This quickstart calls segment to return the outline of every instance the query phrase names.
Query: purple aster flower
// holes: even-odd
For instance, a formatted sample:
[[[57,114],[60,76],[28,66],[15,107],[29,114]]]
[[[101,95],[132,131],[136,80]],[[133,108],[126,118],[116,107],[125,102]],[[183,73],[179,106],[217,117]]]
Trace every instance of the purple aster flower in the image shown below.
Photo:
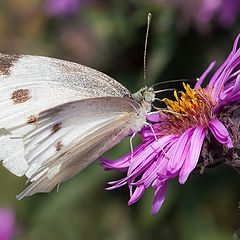
[[[75,14],[79,9],[83,1],[84,0],[47,0],[45,4],[45,10],[48,16],[70,16]]]
[[[184,184],[192,172],[200,162],[200,157],[203,155],[208,158],[215,157],[208,148],[208,139],[211,139],[210,144],[215,141],[215,146],[219,147],[224,153],[233,147],[234,127],[229,130],[226,126],[226,122],[234,122],[229,120],[229,113],[225,114],[225,108],[238,105],[240,98],[240,51],[237,47],[240,34],[235,41],[232,51],[226,60],[217,70],[210,80],[208,86],[202,89],[201,84],[212,69],[215,63],[211,63],[210,65],[193,88],[183,82],[184,91],[174,92],[175,100],[163,99],[167,107],[167,111],[149,115],[148,120],[152,125],[153,130],[147,126],[141,131],[142,143],[131,153],[115,161],[101,159],[102,164],[106,170],[119,170],[127,173],[125,178],[116,181],[108,182],[111,186],[107,188],[109,191],[128,184],[130,191],[130,199],[128,203],[130,205],[134,203],[140,199],[146,189],[151,186],[155,191],[152,209],[152,214],[156,214],[161,207],[164,201],[166,193],[168,181],[173,178],[178,177],[180,183]],[[205,144],[205,155],[203,153],[203,144]],[[154,140],[157,136],[158,141]],[[238,134],[238,128],[235,132]],[[205,166],[205,162],[201,163]]]
[[[15,217],[14,213],[11,209],[7,208],[0,208],[0,239],[3,240],[9,240],[13,239],[15,232]]]

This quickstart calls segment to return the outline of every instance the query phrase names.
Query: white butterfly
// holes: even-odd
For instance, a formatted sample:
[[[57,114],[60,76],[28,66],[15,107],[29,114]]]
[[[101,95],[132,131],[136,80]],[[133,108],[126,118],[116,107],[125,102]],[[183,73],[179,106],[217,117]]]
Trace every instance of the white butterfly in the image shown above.
[[[130,134],[140,131],[146,122],[146,117],[151,108],[151,104],[155,98],[155,94],[152,88],[142,88],[139,92],[132,94],[117,81],[100,72],[79,64],[52,58],[36,56],[18,55],[10,55],[0,54],[0,159],[5,167],[17,176],[25,175],[31,183],[16,199],[21,199],[39,192],[49,192],[57,185],[77,174],[105,152]]]

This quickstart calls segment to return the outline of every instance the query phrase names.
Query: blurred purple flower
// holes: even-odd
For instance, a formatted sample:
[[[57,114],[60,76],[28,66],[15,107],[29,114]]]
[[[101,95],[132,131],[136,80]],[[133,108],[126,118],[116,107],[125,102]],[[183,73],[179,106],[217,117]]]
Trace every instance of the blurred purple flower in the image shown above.
[[[12,209],[8,208],[0,208],[0,239],[3,240],[9,240],[13,239],[15,232],[15,215]]]
[[[199,10],[196,16],[196,17],[198,21],[203,23],[207,23],[214,19],[221,25],[224,27],[230,27],[235,21],[237,17],[240,12],[240,1],[238,0],[203,0]]]
[[[211,21],[215,21],[223,27],[229,27],[234,24],[236,19],[240,12],[240,0],[194,0],[190,1],[186,0],[170,0],[171,4],[179,11],[181,17],[179,20],[181,27],[184,28],[193,23],[197,25],[200,30],[204,30],[204,29],[209,27],[208,25]]]
[[[201,77],[193,89],[188,85],[183,83],[185,91],[175,92],[174,95],[176,100],[163,99],[167,107],[168,112],[149,115],[148,119],[151,123],[155,133],[148,127],[144,128],[141,132],[143,141],[133,152],[115,161],[102,159],[102,164],[106,170],[117,170],[127,172],[127,176],[117,181],[108,182],[110,183],[109,191],[128,184],[130,191],[130,198],[128,205],[132,204],[139,200],[148,187],[152,186],[155,192],[152,209],[152,214],[156,214],[162,206],[165,198],[167,187],[167,182],[173,178],[178,177],[181,184],[185,183],[191,173],[197,165],[205,137],[210,131],[218,142],[224,145],[228,148],[232,148],[233,144],[228,131],[221,121],[217,117],[221,109],[225,106],[240,100],[240,51],[237,47],[240,34],[235,41],[232,51],[224,63],[220,66],[211,79],[206,88],[201,88],[202,83],[216,62],[211,63],[208,68]],[[154,133],[158,139],[158,143],[155,139]]]
[[[78,11],[84,0],[46,0],[45,5],[45,10],[48,16],[69,16],[73,15]]]

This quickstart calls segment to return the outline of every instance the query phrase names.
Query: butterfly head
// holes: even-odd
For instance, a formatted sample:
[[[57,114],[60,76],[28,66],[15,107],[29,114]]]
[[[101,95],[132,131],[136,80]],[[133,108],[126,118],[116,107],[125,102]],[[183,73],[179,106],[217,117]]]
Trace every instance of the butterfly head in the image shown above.
[[[133,99],[140,103],[146,103],[151,105],[154,101],[155,99],[155,95],[154,91],[152,87],[148,87],[146,86],[142,88],[137,92],[133,94],[132,95]]]

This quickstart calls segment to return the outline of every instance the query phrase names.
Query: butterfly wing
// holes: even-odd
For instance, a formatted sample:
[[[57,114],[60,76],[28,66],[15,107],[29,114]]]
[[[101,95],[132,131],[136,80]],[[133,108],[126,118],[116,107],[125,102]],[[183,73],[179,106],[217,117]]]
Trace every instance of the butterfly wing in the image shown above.
[[[130,94],[128,90],[115,80],[102,73],[79,64],[52,58],[36,56],[18,55],[10,55],[0,54],[0,104],[1,108],[0,115],[0,160],[2,160],[5,167],[9,169],[15,174],[19,176],[23,175],[28,167],[28,163],[25,158],[25,151],[23,147],[23,142],[22,137],[34,131],[36,123],[38,123],[39,113],[65,103],[91,98],[104,97],[122,97]],[[21,165],[18,164],[20,161]]]
[[[111,97],[103,97],[105,98],[87,99],[65,104],[41,113],[39,117],[39,123],[33,131],[24,137],[26,156],[26,160],[29,166],[26,175],[32,183],[31,185],[18,196],[18,199],[40,192],[49,192],[58,184],[77,174],[106,151],[119,142],[130,133],[138,117],[138,112],[139,104],[127,98]]]
[[[115,80],[100,72],[82,65],[70,62],[52,58],[36,56],[29,56],[25,55],[15,56],[0,54],[0,104],[1,108],[0,119],[0,127],[9,128],[16,125],[16,121],[20,124],[24,124],[27,122],[33,122],[39,112],[43,111],[61,104],[82,99],[100,97],[122,97],[130,94],[128,90]],[[21,135],[25,131],[16,133]]]

